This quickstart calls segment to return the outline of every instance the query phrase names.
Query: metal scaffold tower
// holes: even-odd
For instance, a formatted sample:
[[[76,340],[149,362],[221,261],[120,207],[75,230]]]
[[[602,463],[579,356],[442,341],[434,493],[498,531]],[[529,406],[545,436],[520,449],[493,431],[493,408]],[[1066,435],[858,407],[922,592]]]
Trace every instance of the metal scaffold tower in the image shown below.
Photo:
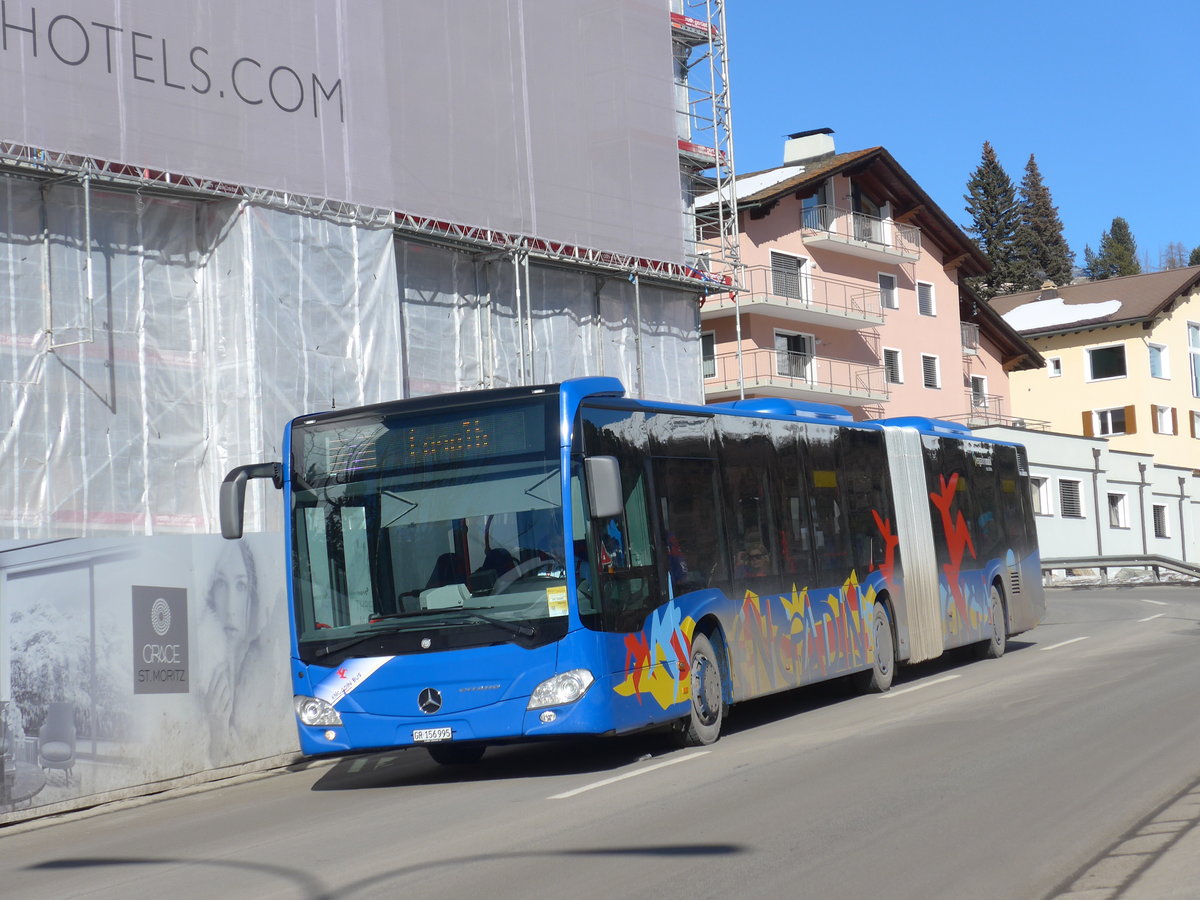
[[[718,275],[728,288],[736,291],[740,283],[740,257],[734,158],[724,0],[671,0],[671,20],[674,51],[677,122],[684,213],[690,242],[689,255],[698,269]]]

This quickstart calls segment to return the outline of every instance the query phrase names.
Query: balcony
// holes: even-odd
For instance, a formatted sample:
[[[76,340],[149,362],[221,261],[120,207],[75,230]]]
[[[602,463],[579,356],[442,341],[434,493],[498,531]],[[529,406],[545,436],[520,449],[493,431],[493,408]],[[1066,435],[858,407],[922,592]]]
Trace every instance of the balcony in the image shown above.
[[[942,416],[940,418],[965,424],[971,427],[991,425],[999,425],[1036,430],[1047,430],[1050,425],[1049,421],[1016,416],[1003,412],[1003,397],[999,395],[970,392],[965,392],[965,404],[969,412]]]
[[[979,325],[967,322],[961,322],[960,327],[962,350],[963,356],[977,356],[979,352]]]
[[[894,264],[916,261],[920,255],[920,229],[916,226],[829,206],[816,206],[803,209],[801,223],[806,245],[811,248],[821,247],[877,262]]]
[[[889,396],[883,366],[767,349],[753,348],[742,352],[742,377],[746,394],[856,406],[885,401]],[[710,402],[739,398],[739,369],[737,353],[723,353],[704,361],[704,398]]]
[[[855,331],[880,325],[885,321],[880,291],[865,286],[799,273],[778,271],[766,266],[748,268],[745,272],[745,286],[737,303],[727,294],[710,296],[702,307],[701,320],[706,321],[734,315],[740,304],[741,314],[761,313],[792,322]]]

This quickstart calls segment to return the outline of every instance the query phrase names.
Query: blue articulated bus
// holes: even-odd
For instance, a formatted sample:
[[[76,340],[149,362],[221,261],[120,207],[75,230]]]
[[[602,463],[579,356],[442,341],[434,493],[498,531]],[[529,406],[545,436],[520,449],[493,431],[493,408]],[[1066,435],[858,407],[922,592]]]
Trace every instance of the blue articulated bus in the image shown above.
[[[222,532],[240,538],[247,480],[273,478],[287,506],[292,675],[301,747],[307,755],[423,745],[438,762],[474,762],[488,744],[670,727],[689,745],[715,742],[732,703],[818,681],[849,675],[865,690],[888,690],[897,664],[934,658],[951,648],[973,644],[982,656],[1001,656],[1009,636],[1034,627],[1045,612],[1024,448],[978,437],[954,423],[915,418],[857,422],[840,407],[767,399],[699,407],[630,399],[617,379],[593,376],[551,385],[459,393],[300,416],[286,427],[283,462],[239,466],[229,473],[221,489]]]

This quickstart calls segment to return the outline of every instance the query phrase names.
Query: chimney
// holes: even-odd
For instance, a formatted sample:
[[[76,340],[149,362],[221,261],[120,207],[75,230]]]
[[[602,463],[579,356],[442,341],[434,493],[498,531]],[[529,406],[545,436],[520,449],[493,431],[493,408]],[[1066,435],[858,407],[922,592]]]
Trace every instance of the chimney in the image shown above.
[[[822,128],[788,135],[784,150],[784,165],[815,162],[834,155],[835,149],[832,128]]]

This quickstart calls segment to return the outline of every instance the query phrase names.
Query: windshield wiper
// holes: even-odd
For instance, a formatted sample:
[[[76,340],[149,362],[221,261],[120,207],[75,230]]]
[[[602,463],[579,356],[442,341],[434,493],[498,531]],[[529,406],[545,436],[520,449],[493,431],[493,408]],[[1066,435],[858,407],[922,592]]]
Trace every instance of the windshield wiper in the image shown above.
[[[377,637],[396,633],[405,629],[397,627],[391,627],[380,629],[376,629],[366,633],[360,633],[354,636],[326,646],[315,654],[315,659],[322,659],[334,655],[358,645],[369,641]]]

